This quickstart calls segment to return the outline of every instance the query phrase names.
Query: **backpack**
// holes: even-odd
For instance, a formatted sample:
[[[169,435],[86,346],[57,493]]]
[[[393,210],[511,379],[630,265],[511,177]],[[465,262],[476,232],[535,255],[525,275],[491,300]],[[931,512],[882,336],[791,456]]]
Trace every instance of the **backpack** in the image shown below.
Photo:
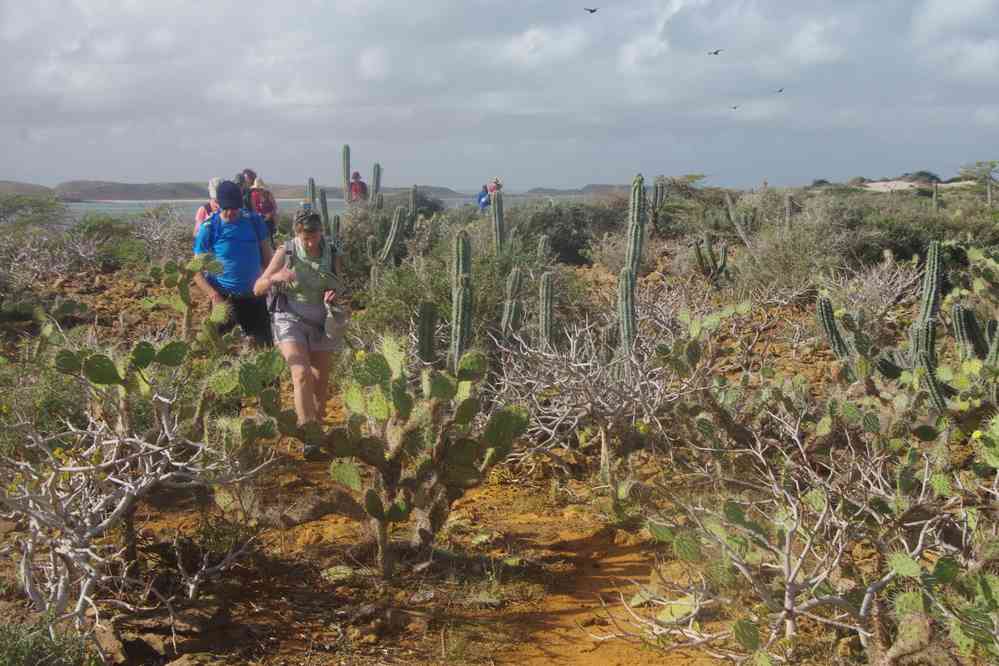
[[[267,309],[270,314],[277,312],[288,313],[287,300],[287,295],[280,285],[274,285],[269,288],[266,298]],[[294,247],[294,239],[287,239],[283,245],[285,251],[284,268],[292,270],[295,258]],[[327,247],[331,253],[330,266],[331,272],[336,276],[336,266],[335,257],[338,252],[334,242],[330,242]],[[327,306],[327,314],[333,308],[334,319],[342,319],[336,314],[343,309],[339,306]],[[313,322],[305,322],[323,329],[327,322],[317,323]]]

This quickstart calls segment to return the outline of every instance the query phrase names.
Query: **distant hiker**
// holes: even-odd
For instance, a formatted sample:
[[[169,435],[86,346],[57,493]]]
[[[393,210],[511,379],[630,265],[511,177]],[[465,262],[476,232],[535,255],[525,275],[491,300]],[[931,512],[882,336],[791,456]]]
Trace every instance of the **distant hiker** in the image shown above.
[[[366,201],[368,198],[368,190],[367,186],[361,178],[360,172],[355,171],[352,175],[350,186],[348,203]]]
[[[268,227],[272,248],[274,247],[274,239],[276,232],[277,204],[273,194],[267,189],[263,180],[258,176],[253,183],[251,190],[251,197],[252,209],[263,218]]]
[[[219,329],[222,334],[226,333],[238,324],[246,335],[252,338],[259,347],[272,345],[269,317],[264,299],[254,296],[253,287],[264,268],[270,261],[273,254],[269,243],[267,226],[259,215],[244,209],[239,186],[230,181],[224,181],[217,187],[218,210],[204,221],[195,240],[194,254],[211,254],[223,265],[222,273],[200,273],[195,276],[195,283],[211,300],[212,305],[227,303],[231,306],[229,320]]]
[[[250,211],[254,211],[251,196],[252,187],[257,177],[256,173],[253,169],[247,168],[241,172],[242,176],[242,183],[240,187],[243,198],[243,207]]]
[[[483,185],[481,190],[478,195],[477,200],[478,206],[481,213],[484,213],[490,205],[490,193],[487,185]]]
[[[348,295],[339,276],[343,275],[343,261],[341,252],[324,237],[321,217],[311,210],[303,209],[297,212],[293,224],[294,236],[278,248],[262,276],[256,280],[253,293],[259,296],[267,295],[268,309],[271,313],[273,338],[291,370],[295,410],[299,424],[322,423],[325,413],[332,353],[342,349],[345,329],[350,319]],[[317,447],[306,446],[305,455],[309,460],[320,453]]]
[[[495,177],[488,183],[487,189],[490,194],[497,191],[501,190],[503,186],[501,179],[499,177]]]
[[[194,235],[196,237],[202,223],[215,212],[219,210],[219,206],[217,198],[217,189],[223,180],[221,177],[213,177],[208,182],[208,186],[209,200],[198,209],[195,216]]]

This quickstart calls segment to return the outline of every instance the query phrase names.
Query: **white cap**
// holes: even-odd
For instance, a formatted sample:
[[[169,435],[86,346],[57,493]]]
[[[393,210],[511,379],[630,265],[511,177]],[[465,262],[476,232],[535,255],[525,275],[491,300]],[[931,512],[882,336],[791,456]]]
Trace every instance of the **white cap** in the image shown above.
[[[217,199],[217,190],[219,185],[223,182],[223,178],[219,177],[212,177],[208,182],[209,199]]]

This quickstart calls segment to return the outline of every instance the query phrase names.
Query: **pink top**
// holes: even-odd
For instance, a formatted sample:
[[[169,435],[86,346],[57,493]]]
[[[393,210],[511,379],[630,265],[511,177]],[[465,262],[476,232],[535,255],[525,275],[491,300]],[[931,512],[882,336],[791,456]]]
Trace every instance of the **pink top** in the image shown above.
[[[203,205],[196,211],[194,233],[196,236],[201,225],[214,211],[214,205],[210,211],[209,206]]]

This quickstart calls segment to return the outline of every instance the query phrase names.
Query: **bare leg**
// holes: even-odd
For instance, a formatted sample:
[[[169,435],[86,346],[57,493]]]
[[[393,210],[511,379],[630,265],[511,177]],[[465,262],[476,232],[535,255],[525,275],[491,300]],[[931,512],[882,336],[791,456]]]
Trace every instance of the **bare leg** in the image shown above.
[[[332,361],[332,354],[329,352],[310,352],[311,369],[315,400],[315,414],[316,418],[319,422],[323,422],[326,410],[326,404],[329,393],[329,378]]]
[[[295,411],[299,424],[309,423],[316,420],[314,376],[310,367],[309,353],[299,344],[292,342],[281,342],[278,346],[290,369],[293,383]]]

